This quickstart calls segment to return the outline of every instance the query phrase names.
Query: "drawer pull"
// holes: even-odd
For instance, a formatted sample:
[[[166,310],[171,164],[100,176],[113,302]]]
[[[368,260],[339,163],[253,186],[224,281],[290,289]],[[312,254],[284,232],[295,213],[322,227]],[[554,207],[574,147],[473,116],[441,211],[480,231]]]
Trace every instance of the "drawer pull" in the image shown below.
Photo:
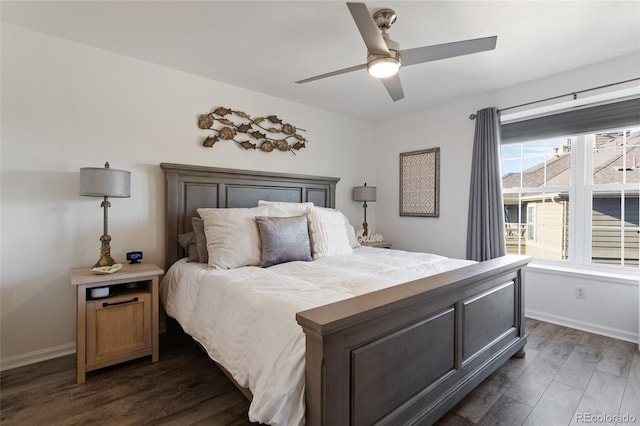
[[[107,302],[103,302],[102,306],[105,307],[120,305],[129,303],[136,302],[139,300],[138,297],[134,297],[133,299],[119,302],[111,303]]]

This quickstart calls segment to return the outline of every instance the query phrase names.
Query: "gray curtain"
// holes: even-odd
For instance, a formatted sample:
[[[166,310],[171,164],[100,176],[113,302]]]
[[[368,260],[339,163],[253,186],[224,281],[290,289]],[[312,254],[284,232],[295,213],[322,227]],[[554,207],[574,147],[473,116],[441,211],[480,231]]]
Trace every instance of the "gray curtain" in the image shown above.
[[[504,231],[504,215],[502,189],[500,170],[500,125],[497,107],[479,110],[476,115],[476,121],[471,176],[467,236],[467,258],[471,260],[482,261],[505,255],[506,251]]]

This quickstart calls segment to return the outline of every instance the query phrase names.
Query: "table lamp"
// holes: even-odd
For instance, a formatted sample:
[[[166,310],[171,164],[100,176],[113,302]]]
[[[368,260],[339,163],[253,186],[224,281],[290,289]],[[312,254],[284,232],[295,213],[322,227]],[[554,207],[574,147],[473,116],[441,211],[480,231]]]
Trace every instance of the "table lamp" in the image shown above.
[[[364,233],[362,234],[366,237],[368,234],[368,225],[366,219],[367,201],[376,201],[376,187],[372,186],[367,186],[366,181],[363,186],[358,186],[353,188],[353,201],[362,201],[364,210],[364,218],[363,227]]]
[[[106,161],[104,168],[95,168],[89,167],[80,169],[79,190],[79,195],[83,196],[98,197],[104,197],[101,206],[104,210],[103,234],[100,238],[101,243],[100,258],[94,267],[111,266],[116,263],[111,257],[110,252],[110,243],[111,237],[108,233],[108,209],[111,205],[108,199],[109,197],[122,198],[130,198],[130,183],[131,175],[129,171],[111,169],[109,163]]]

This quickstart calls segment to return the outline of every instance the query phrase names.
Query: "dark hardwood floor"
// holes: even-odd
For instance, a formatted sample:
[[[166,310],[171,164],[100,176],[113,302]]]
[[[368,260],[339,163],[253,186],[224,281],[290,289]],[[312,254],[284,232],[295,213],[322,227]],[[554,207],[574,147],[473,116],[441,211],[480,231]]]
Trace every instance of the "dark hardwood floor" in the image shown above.
[[[76,385],[75,370],[75,356],[68,356],[2,372],[0,376],[0,422],[4,425],[193,425],[249,425],[247,413],[249,403],[195,343],[187,338],[161,336],[160,362],[153,364],[148,357],[89,373],[85,385]],[[564,425],[585,423],[606,424],[640,424],[640,356],[637,345],[547,323],[527,319],[528,342],[524,359],[513,358],[488,378],[439,421],[437,425]],[[598,423],[595,416],[608,416]]]

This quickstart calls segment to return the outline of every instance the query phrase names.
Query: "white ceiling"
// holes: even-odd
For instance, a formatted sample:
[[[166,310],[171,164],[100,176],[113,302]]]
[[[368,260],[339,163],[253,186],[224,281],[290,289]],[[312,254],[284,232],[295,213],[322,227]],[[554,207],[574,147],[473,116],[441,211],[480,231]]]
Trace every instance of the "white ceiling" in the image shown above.
[[[402,49],[496,35],[498,39],[496,50],[402,68],[400,74],[406,98],[394,103],[380,82],[362,70],[301,85],[293,83],[304,78],[366,62],[366,48],[345,3],[333,1],[66,1],[2,1],[1,17],[3,21],[226,83],[353,117],[372,121],[412,113],[435,105],[473,96],[634,52],[640,52],[640,2],[588,1],[453,1],[367,2],[370,11],[391,6],[399,16],[389,33]]]

